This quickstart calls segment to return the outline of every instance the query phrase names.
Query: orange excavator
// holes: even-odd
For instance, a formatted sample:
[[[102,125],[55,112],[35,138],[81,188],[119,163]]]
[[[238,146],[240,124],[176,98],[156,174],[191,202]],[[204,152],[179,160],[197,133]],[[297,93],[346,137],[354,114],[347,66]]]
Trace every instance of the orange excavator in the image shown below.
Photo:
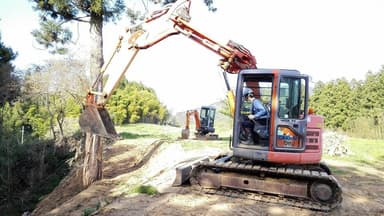
[[[233,131],[230,141],[230,151],[226,154],[220,155],[214,158],[201,160],[179,166],[177,170],[177,184],[191,183],[192,187],[207,193],[214,193],[231,196],[251,198],[257,200],[275,202],[323,211],[329,211],[339,206],[342,201],[342,188],[326,164],[321,161],[322,153],[322,137],[324,122],[323,118],[310,112],[308,103],[309,93],[309,77],[296,70],[278,69],[263,69],[257,68],[255,59],[248,49],[230,40],[226,45],[220,44],[198,31],[189,24],[191,0],[180,0],[154,12],[140,24],[128,30],[128,38],[120,37],[114,53],[104,66],[94,84],[87,94],[85,108],[80,117],[79,124],[83,130],[99,136],[113,137],[117,134],[105,106],[109,98],[140,50],[147,49],[172,35],[181,34],[214,52],[221,57],[219,64],[223,71],[224,80],[228,90],[228,100],[230,109],[233,116]],[[225,73],[237,74],[237,80],[235,93],[231,90]],[[260,102],[259,109],[265,109],[263,118],[257,118],[254,110],[256,98]],[[118,69],[109,65],[121,65],[122,61],[116,57],[121,56],[127,64]],[[102,89],[98,88],[105,77],[109,77]]]
[[[198,110],[187,110],[186,113],[185,127],[182,131],[181,136],[182,139],[188,139],[190,134],[190,118],[192,115],[195,121],[195,135],[196,139],[203,140],[217,140],[218,138],[218,134],[213,133],[215,132],[214,124],[215,118],[216,108],[212,106],[202,106],[200,109],[200,114]]]

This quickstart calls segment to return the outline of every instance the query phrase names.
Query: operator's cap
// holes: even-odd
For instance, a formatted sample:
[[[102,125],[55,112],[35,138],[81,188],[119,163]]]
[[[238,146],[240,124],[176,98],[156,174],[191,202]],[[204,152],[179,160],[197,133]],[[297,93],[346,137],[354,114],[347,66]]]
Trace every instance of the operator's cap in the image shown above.
[[[253,93],[252,89],[248,88],[249,87],[244,87],[243,90],[243,95],[244,97],[249,95],[253,95]]]

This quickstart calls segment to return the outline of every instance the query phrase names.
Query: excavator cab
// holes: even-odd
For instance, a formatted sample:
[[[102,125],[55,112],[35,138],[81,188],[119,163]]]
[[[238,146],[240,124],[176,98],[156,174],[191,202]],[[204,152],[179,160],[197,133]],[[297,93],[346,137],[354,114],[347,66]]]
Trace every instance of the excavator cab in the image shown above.
[[[209,133],[214,133],[215,131],[214,124],[215,118],[216,108],[212,106],[202,106],[200,110],[200,128],[198,129],[198,133],[202,135],[205,135]]]
[[[283,162],[306,163],[314,161],[320,161],[321,151],[310,154],[311,158],[309,162],[299,156],[305,153],[306,149],[306,140],[308,111],[308,76],[301,74],[295,70],[250,69],[241,71],[238,76],[236,100],[240,103],[236,103],[234,129],[234,138],[232,143],[234,155],[253,160],[261,160],[273,162]],[[254,113],[248,113],[244,108],[245,104],[250,102],[244,100],[242,93],[244,88],[251,89],[256,99],[261,101],[267,114],[261,117],[250,120],[247,116]],[[295,157],[284,157],[285,153],[296,153]],[[244,126],[248,124],[248,129]]]

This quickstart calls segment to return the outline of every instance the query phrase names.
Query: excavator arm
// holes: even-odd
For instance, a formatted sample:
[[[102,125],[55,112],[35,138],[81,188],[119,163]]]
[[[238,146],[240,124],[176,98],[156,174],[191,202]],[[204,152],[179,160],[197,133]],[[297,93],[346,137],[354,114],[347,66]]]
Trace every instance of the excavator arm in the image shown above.
[[[239,73],[243,69],[247,69],[256,68],[256,60],[249,50],[243,46],[235,42],[230,40],[226,45],[222,45],[212,39],[201,33],[190,25],[186,20],[182,19],[182,17],[172,17],[171,20],[174,24],[174,26],[178,31],[194,41],[214,52],[222,57],[220,60],[219,66],[225,71],[229,73]]]
[[[227,95],[231,113],[233,114],[235,98],[226,78],[226,73],[237,74],[241,69],[256,68],[256,62],[255,58],[248,49],[230,40],[225,46],[201,33],[189,24],[190,18],[189,12],[190,10],[191,0],[179,0],[172,4],[167,5],[161,9],[156,11],[151,14],[141,23],[126,30],[126,37],[120,36],[116,46],[111,56],[102,68],[93,85],[87,94],[84,109],[79,120],[80,127],[85,131],[101,136],[110,137],[114,137],[116,134],[111,118],[105,108],[105,105],[120,81],[134,60],[140,50],[149,48],[161,41],[173,35],[182,34],[217,54],[221,57],[219,64],[224,71],[224,77],[228,91]],[[107,80],[103,87],[102,80]],[[122,67],[121,62],[127,62]],[[118,65],[121,68],[117,69]]]
[[[196,130],[200,129],[200,125],[201,125],[199,116],[199,112],[196,110],[188,110],[186,113],[186,121],[185,128],[188,129],[189,129],[190,123],[190,116],[193,116],[195,120],[195,124]]]
[[[194,116],[193,117],[195,121],[195,125],[196,131],[199,131],[201,126],[200,118],[199,116],[199,112],[196,110],[187,110],[186,112],[185,127],[182,131],[182,135],[181,138],[183,139],[187,139],[189,138],[190,130],[190,116]]]

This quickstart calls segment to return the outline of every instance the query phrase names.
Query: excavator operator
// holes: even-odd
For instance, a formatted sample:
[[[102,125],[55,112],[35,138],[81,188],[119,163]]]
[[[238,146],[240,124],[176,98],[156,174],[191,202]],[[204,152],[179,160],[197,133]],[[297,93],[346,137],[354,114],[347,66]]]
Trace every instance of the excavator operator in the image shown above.
[[[243,102],[241,111],[242,117],[242,132],[241,136],[243,144],[248,144],[248,145],[257,143],[257,138],[264,135],[260,129],[265,125],[265,120],[268,116],[268,113],[260,99],[255,98],[253,91],[250,88],[246,87],[243,90]],[[258,136],[255,136],[254,132],[258,134]]]

